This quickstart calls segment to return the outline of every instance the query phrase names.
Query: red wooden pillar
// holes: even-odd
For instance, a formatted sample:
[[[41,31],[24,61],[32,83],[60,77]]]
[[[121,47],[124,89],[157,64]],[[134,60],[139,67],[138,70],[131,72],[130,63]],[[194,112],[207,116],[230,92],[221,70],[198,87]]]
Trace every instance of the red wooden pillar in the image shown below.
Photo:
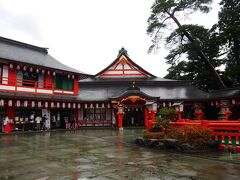
[[[6,114],[8,117],[8,118],[13,120],[14,122],[14,108],[9,106],[7,106],[6,110]],[[8,130],[6,131],[4,132],[11,132],[13,129],[14,128],[12,124],[8,124],[8,128],[4,127]]]
[[[123,128],[122,124],[124,115],[124,112],[119,112],[117,113],[118,115],[118,126],[119,130],[122,130]]]
[[[11,70],[9,67],[8,76],[8,84],[10,85],[14,85],[12,86],[16,85],[16,69],[12,68]]]
[[[78,95],[79,91],[79,79],[77,78],[75,79],[74,80],[74,95]]]
[[[144,110],[144,114],[145,122],[144,120],[145,124],[144,122],[146,129],[148,126],[148,116],[149,118],[148,112],[148,108],[145,107]]]
[[[79,110],[76,108],[75,110],[74,108],[75,121],[75,126],[76,124],[75,128],[78,128],[79,119],[78,112],[79,114]]]
[[[156,114],[156,111],[155,110],[151,110],[150,112],[149,110],[149,117],[150,117],[148,121],[148,130],[149,130],[153,127],[151,126],[157,123],[155,116]]]
[[[45,88],[47,88],[51,89],[52,87],[52,76],[47,74],[45,74],[45,79],[44,80],[45,84]]]

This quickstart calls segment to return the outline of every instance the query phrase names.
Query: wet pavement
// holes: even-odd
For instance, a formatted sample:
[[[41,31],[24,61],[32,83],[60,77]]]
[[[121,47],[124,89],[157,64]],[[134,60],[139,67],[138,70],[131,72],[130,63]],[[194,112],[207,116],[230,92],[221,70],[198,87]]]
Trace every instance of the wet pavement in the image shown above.
[[[173,179],[190,180],[201,179],[220,180],[224,179],[229,180],[236,179],[240,179],[240,154],[221,153],[217,154],[206,154],[192,155],[172,153],[138,146],[134,144],[134,139],[143,133],[141,129],[134,130],[126,129],[122,132],[108,129],[104,130],[92,130],[65,131],[29,134],[8,135],[0,136],[0,180],[6,180],[16,179],[21,180],[66,180],[71,179],[75,180],[102,179],[145,179],[149,180],[158,179],[164,179],[169,180]]]

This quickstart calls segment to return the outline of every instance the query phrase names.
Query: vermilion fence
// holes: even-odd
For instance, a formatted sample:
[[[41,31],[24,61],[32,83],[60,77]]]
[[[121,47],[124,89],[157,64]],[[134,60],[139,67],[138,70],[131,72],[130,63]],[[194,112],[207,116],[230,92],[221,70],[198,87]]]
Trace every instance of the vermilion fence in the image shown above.
[[[225,149],[232,150],[238,152],[240,152],[239,139],[240,141],[240,120],[235,121],[233,120],[222,121],[218,120],[219,121],[213,120],[191,120],[183,119],[177,122],[171,122],[170,124],[176,127],[187,126],[185,125],[196,126],[203,126],[211,128],[214,131],[215,139],[216,140],[220,143],[220,149]]]

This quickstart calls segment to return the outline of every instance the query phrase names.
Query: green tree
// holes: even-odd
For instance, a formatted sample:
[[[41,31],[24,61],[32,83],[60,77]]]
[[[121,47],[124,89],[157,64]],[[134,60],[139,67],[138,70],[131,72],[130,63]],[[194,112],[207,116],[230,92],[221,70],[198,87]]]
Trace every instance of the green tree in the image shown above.
[[[205,90],[209,90],[216,89],[218,85],[211,73],[206,67],[206,62],[198,59],[198,53],[191,42],[184,35],[183,29],[188,31],[193,36],[200,41],[199,46],[205,55],[209,60],[212,65],[216,68],[220,66],[223,62],[221,58],[222,55],[220,49],[219,50],[220,42],[218,36],[214,28],[210,30],[207,29],[202,26],[192,25],[183,25],[182,28],[179,28],[173,31],[167,39],[166,41],[168,46],[170,47],[170,51],[168,56],[166,57],[167,63],[171,65],[165,78],[183,80],[189,80],[193,81],[194,85],[201,89]],[[218,70],[218,74],[223,73]],[[186,57],[186,61],[185,59],[180,56]]]
[[[206,68],[208,68],[218,84],[218,88],[226,88],[221,78],[215,69],[214,65],[210,61],[201,48],[202,42],[191,34],[180,22],[177,17],[183,12],[191,13],[195,11],[200,11],[206,13],[210,11],[210,6],[209,6],[212,2],[212,0],[156,0],[153,4],[151,8],[151,14],[148,20],[149,25],[147,29],[148,34],[153,37],[152,41],[153,43],[149,50],[151,52],[153,48],[157,48],[162,36],[162,30],[168,27],[168,21],[171,20],[176,24],[178,28],[181,32],[183,37],[186,37],[191,44],[191,47],[195,49],[196,56],[198,61],[203,61]]]
[[[240,1],[238,0],[222,0],[220,3],[221,9],[219,14],[219,18],[218,25],[219,29],[220,37],[222,41],[223,48],[227,53],[227,55],[225,59],[226,61],[226,65],[225,74],[232,82],[234,87],[235,86],[239,86],[240,84]]]

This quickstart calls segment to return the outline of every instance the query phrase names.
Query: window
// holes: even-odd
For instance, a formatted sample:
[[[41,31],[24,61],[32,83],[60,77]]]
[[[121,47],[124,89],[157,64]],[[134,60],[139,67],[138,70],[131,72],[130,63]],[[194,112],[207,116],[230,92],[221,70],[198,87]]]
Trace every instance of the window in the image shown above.
[[[106,109],[104,108],[92,108],[88,109],[84,109],[84,120],[106,120]]]
[[[53,79],[53,84],[55,85],[55,89],[67,90],[72,91],[73,91],[73,80],[66,77],[60,76],[54,76]]]
[[[37,73],[29,72],[23,72],[23,86],[29,86],[34,87],[35,86],[35,82],[39,81],[38,80],[38,76]]]

